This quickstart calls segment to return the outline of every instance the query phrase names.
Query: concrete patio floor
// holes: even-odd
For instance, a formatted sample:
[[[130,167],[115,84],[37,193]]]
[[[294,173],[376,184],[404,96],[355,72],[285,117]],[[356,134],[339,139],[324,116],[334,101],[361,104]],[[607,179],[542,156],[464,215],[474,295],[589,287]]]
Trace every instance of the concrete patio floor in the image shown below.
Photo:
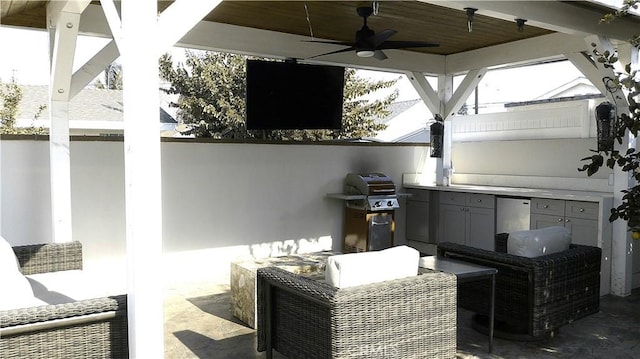
[[[457,357],[462,359],[481,358],[640,358],[640,289],[635,289],[630,296],[624,297],[607,296],[602,298],[600,312],[562,327],[558,334],[552,339],[535,342],[516,342],[495,338],[494,343],[494,350],[492,354],[487,353],[488,341],[487,336],[480,334],[471,328],[471,313],[460,308],[458,315]],[[256,352],[256,332],[231,315],[229,286],[203,283],[179,284],[167,288],[165,300],[165,358],[175,359],[190,358],[241,359],[266,358],[266,354]],[[276,352],[273,358],[285,358]]]

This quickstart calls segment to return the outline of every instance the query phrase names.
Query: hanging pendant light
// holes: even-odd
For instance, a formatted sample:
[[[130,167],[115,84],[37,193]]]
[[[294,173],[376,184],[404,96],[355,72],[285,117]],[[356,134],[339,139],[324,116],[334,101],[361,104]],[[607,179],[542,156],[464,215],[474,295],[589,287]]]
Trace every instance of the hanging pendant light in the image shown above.
[[[524,30],[524,26],[527,21],[526,19],[518,18],[514,20],[516,21],[518,32],[523,32]]]
[[[475,12],[479,9],[473,8],[468,7],[463,9],[466,11],[467,17],[468,32],[472,32],[473,19],[475,14]]]

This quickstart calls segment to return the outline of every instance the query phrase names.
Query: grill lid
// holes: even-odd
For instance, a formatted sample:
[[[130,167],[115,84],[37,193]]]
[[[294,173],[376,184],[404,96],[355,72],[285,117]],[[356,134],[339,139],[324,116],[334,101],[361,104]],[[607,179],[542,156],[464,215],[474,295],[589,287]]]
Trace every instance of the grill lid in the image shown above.
[[[395,185],[391,179],[387,176],[379,173],[359,174],[352,173],[347,175],[345,181],[345,193],[352,195],[362,195],[367,196],[361,200],[349,201],[348,205],[353,208],[365,209],[369,211],[377,211],[392,210],[400,207],[396,195]]]
[[[345,184],[345,192],[348,194],[370,195],[381,196],[387,195],[392,196],[396,193],[395,185],[389,177],[383,174],[377,173],[361,174],[351,173],[346,175]]]

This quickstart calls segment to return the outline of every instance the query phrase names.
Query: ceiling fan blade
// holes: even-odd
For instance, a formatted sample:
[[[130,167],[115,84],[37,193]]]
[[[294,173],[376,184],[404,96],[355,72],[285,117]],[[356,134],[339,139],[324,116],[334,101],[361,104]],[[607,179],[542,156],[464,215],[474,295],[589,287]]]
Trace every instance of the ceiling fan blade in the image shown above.
[[[385,53],[383,51],[379,50],[375,50],[374,55],[373,57],[379,60],[383,60],[387,59],[387,57]]]
[[[355,46],[356,44],[352,42],[335,41],[331,41],[313,40],[303,40],[303,42],[319,43],[330,44],[345,46]]]
[[[340,53],[347,52],[355,50],[355,47],[353,46],[350,47],[330,52],[317,55],[307,58],[309,59],[316,58],[322,56]]]
[[[388,39],[392,36],[397,33],[397,30],[388,29],[382,31],[378,33],[373,36],[366,39],[367,43],[370,43],[373,47],[377,47]]]
[[[409,48],[432,47],[438,47],[440,44],[426,42],[414,41],[386,41],[377,46],[378,49],[396,49]]]

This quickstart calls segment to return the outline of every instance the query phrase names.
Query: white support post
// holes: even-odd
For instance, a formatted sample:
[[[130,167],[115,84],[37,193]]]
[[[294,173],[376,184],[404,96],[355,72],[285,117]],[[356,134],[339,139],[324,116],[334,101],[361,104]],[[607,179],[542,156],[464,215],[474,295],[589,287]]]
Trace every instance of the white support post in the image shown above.
[[[3,180],[2,173],[3,173],[2,169],[2,165],[4,162],[2,159],[2,140],[0,135],[0,236],[2,236],[2,192],[3,184],[2,186]]]
[[[626,296],[631,293],[632,281],[632,250],[633,246],[630,232],[628,230],[627,220],[618,219],[612,223],[612,244],[611,293],[618,296]],[[627,172],[622,171],[620,167],[614,167],[613,202],[614,207],[618,207],[622,203],[623,191],[635,186],[635,182],[632,176]],[[611,93],[609,92],[605,94],[616,106],[618,113],[629,112],[628,103],[624,94],[620,89]],[[599,52],[604,53],[606,50],[613,54],[615,50],[610,41],[606,38],[599,36],[592,36],[585,39],[589,45],[595,44]],[[635,138],[627,132],[621,145],[616,144],[616,149],[624,153],[630,148],[636,148]],[[596,61],[595,64],[600,72],[602,80],[607,78],[614,79],[615,75],[612,69],[606,68]]]
[[[444,133],[443,140],[442,157],[437,160],[436,165],[436,185],[445,185],[447,186],[451,184],[451,177],[453,173],[453,169],[451,156],[452,144],[452,127],[451,120],[445,111],[446,103],[453,97],[453,75],[449,74],[438,76],[438,96],[440,99],[440,107],[437,113],[441,114],[444,120]]]
[[[50,169],[51,191],[52,226],[53,242],[58,243],[72,241],[71,185],[70,152],[68,107],[72,67],[80,18],[80,15],[89,2],[85,1],[50,2],[47,8],[47,21],[49,25],[50,47],[50,78],[49,95],[50,131]]]
[[[159,80],[157,49],[157,0],[152,0],[122,1],[122,44],[121,53],[123,72],[125,179],[126,236],[128,271],[128,308],[129,350],[130,358],[162,358],[164,354],[163,313],[163,282],[161,274],[162,234],[161,166],[160,137],[157,131],[159,98],[158,90]]]

